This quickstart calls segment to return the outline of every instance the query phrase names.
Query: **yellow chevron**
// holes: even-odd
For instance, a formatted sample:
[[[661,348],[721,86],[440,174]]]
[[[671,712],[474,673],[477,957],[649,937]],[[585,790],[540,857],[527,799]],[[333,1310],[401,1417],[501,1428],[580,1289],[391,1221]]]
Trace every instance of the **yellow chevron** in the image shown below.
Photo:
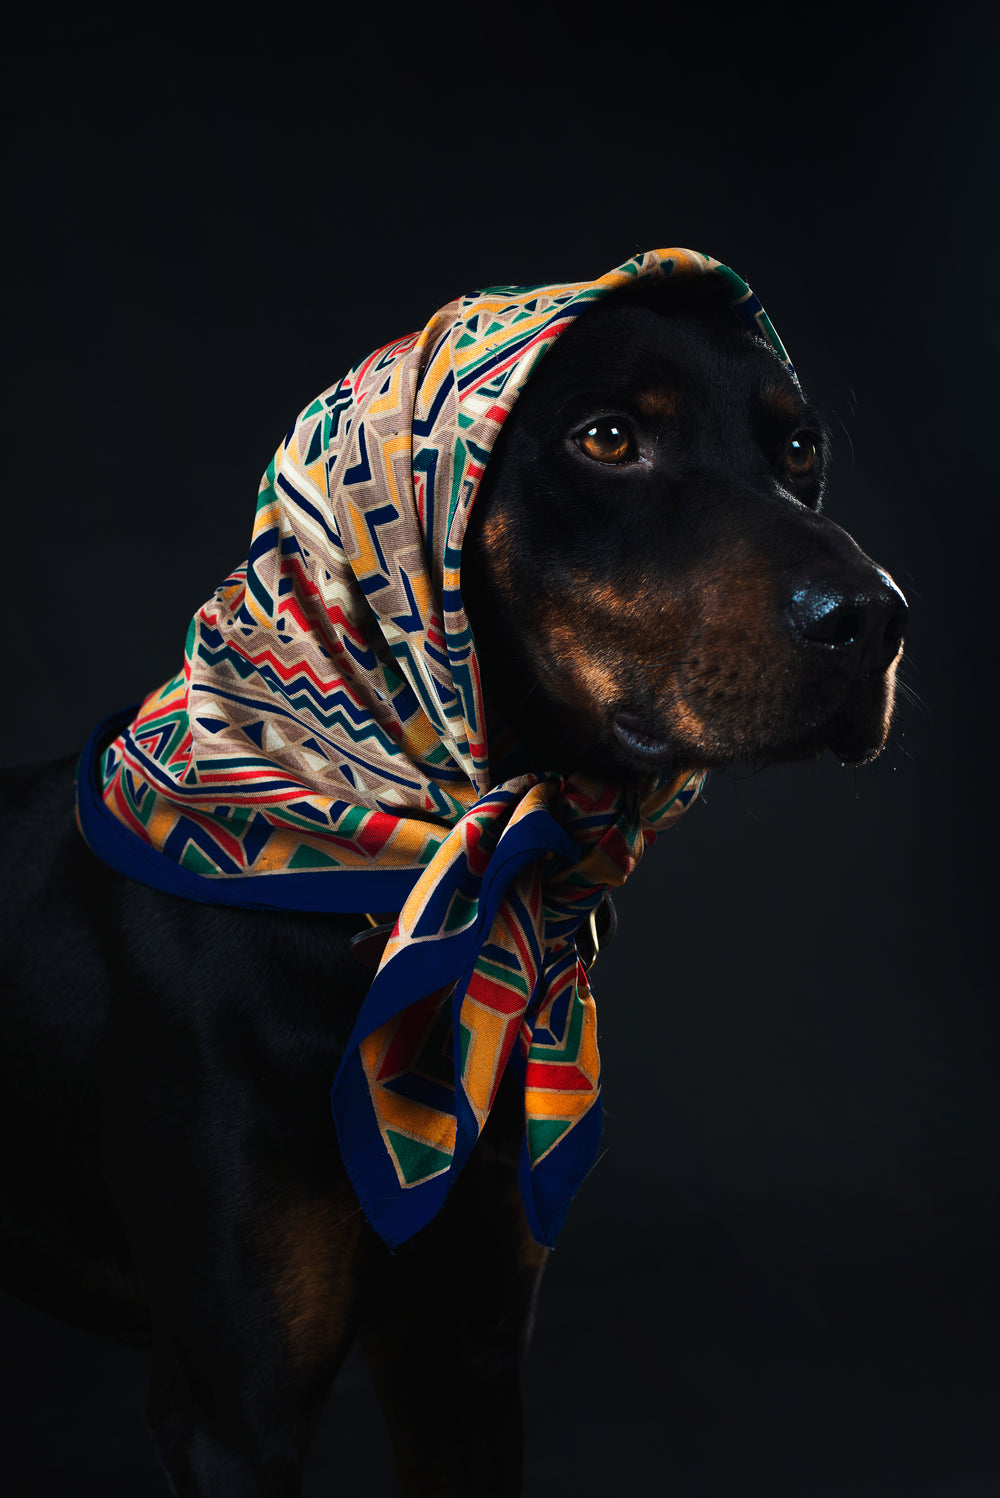
[[[400,454],[404,455],[409,468],[410,437],[408,433],[404,432],[381,442],[381,450],[384,456],[383,464],[393,502],[398,514],[402,515],[408,513],[412,508],[412,496],[407,496],[405,503],[401,503],[396,480],[396,475],[393,460]]]
[[[468,1027],[470,1035],[464,1080],[465,1090],[482,1127],[488,1110],[501,1044],[509,1026],[515,1022],[514,1015],[501,1015],[472,1000],[466,1000],[462,1007],[462,1020]]]
[[[574,1122],[584,1115],[596,1102],[597,1092],[569,1091],[561,1092],[525,1087],[525,1100],[526,1112],[529,1116],[563,1118]]]
[[[161,851],[167,838],[179,819],[178,810],[162,797],[157,796],[153,812],[146,824],[146,834],[153,846]]]
[[[401,746],[409,759],[418,759],[439,741],[439,734],[423,713],[419,710],[405,727]]]
[[[373,544],[362,514],[351,508],[350,513],[351,523],[358,549],[354,561],[354,571],[359,578],[368,576],[380,570]]]
[[[446,339],[441,344],[421,383],[419,402],[419,409],[423,415],[430,408],[441,384],[446,377],[450,367],[452,352],[450,345],[451,339]]]
[[[442,1151],[453,1152],[455,1147],[457,1128],[455,1117],[438,1112],[425,1104],[406,1099],[380,1086],[378,1093],[381,1123],[400,1130],[421,1142],[425,1142]]]
[[[253,865],[254,872],[276,872],[284,870],[289,860],[303,844],[308,844],[311,840],[299,831],[279,830],[273,832]],[[321,843],[316,845],[322,847]]]
[[[391,371],[389,388],[384,396],[375,396],[367,406],[366,415],[376,416],[389,411],[395,412],[399,410],[402,404],[400,392],[400,385],[407,362],[405,357],[396,356]]]

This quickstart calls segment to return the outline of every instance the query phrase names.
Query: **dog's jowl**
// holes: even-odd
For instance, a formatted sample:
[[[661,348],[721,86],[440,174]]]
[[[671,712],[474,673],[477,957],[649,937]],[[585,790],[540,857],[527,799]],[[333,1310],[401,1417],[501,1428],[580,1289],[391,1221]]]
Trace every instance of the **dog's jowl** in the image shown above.
[[[687,250],[645,253],[595,282],[486,289],[444,307],[420,332],[372,353],[301,413],[264,474],[248,556],[194,617],[176,677],[100,727],[78,760],[3,774],[5,1130],[3,1258],[7,1284],[26,1299],[87,1329],[152,1346],[149,1425],[172,1491],[187,1498],[294,1496],[310,1432],[345,1352],[359,1338],[390,1424],[399,1493],[434,1498],[520,1492],[520,1371],[543,1261],[599,1145],[600,1069],[588,966],[613,918],[609,898],[653,839],[692,805],[710,768],[834,754],[855,764],[877,755],[888,733],[906,606],[895,584],[821,511],[830,441],[760,303],[731,270]]]

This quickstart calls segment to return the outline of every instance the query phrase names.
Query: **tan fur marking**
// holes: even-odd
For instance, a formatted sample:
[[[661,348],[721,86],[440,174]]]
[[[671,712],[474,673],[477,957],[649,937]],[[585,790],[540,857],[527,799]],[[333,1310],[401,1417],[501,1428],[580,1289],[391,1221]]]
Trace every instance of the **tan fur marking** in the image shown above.
[[[581,585],[589,590],[588,605],[588,613],[597,608],[611,618],[608,622],[618,619],[627,620],[641,617],[644,611],[643,606],[642,587],[640,583],[625,589],[609,582],[594,588],[590,582],[585,580]]]
[[[692,747],[699,747],[706,743],[711,737],[706,720],[685,702],[678,698],[672,706],[670,714],[670,726],[673,733],[684,738]]]
[[[482,532],[482,542],[488,562],[489,570],[495,583],[501,592],[509,595],[513,590],[515,582],[509,548],[510,519],[501,511],[497,511],[485,521]]]
[[[549,627],[545,634],[543,663],[547,671],[559,676],[568,675],[574,686],[581,689],[586,700],[602,702],[615,692],[616,672],[612,667],[603,664],[581,639],[573,624],[562,622]]]
[[[794,668],[791,643],[781,628],[774,574],[768,559],[747,540],[685,575],[674,593],[666,594],[642,573],[612,582],[577,573],[568,593],[544,597],[533,620],[534,646],[548,693],[573,707],[598,733],[616,708],[636,701],[650,704],[663,731],[697,760],[720,761],[784,733],[799,709],[800,674]]]
[[[273,1283],[278,1318],[295,1366],[320,1366],[339,1346],[351,1323],[357,1292],[357,1268],[363,1225],[363,1213],[352,1193],[345,1190],[334,1195],[293,1202],[282,1208],[258,1235],[262,1239],[265,1255],[276,1271]]]
[[[773,385],[766,388],[764,392],[765,402],[778,417],[793,420],[798,419],[804,410],[801,399],[796,392],[784,386]]]
[[[655,387],[637,394],[636,404],[642,413],[653,420],[671,421],[676,417],[677,405],[677,395],[675,391],[662,387]]]

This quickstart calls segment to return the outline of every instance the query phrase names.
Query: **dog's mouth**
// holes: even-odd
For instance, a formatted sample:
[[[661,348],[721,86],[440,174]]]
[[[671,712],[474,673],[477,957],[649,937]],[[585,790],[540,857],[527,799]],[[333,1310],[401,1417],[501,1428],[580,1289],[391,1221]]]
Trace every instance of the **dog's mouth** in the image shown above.
[[[891,713],[891,704],[887,704],[880,709],[856,720],[847,714],[838,715],[833,721],[826,735],[826,747],[845,765],[859,766],[869,763],[877,758],[885,744]]]
[[[666,724],[651,704],[630,702],[610,712],[604,739],[616,773],[631,777],[660,772],[679,760],[706,768],[723,768],[743,759],[761,766],[816,758],[829,749],[845,764],[862,765],[877,757],[885,742],[891,718],[893,696],[891,674],[876,673],[851,689],[832,712],[827,702],[812,702],[812,712],[805,713],[800,700],[791,713],[786,706],[760,714],[761,703],[756,703],[754,716],[740,714],[740,702],[728,716],[685,709],[684,727],[694,727],[694,735],[684,733],[678,721]]]
[[[658,727],[647,715],[629,710],[617,710],[611,720],[611,731],[617,742],[634,763],[642,767],[652,767],[663,763],[670,758],[673,747],[671,741],[663,736]]]

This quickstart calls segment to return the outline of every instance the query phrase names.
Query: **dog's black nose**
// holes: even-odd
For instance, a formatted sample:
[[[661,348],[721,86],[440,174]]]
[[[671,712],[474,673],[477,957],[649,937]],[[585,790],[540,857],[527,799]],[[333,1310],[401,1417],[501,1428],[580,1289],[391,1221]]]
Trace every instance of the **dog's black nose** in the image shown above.
[[[799,588],[789,601],[788,612],[793,629],[801,640],[828,648],[844,655],[853,652],[864,670],[886,670],[897,654],[905,628],[908,609],[902,593],[885,573],[877,572],[870,579],[860,580],[855,576],[829,576],[815,580]]]

